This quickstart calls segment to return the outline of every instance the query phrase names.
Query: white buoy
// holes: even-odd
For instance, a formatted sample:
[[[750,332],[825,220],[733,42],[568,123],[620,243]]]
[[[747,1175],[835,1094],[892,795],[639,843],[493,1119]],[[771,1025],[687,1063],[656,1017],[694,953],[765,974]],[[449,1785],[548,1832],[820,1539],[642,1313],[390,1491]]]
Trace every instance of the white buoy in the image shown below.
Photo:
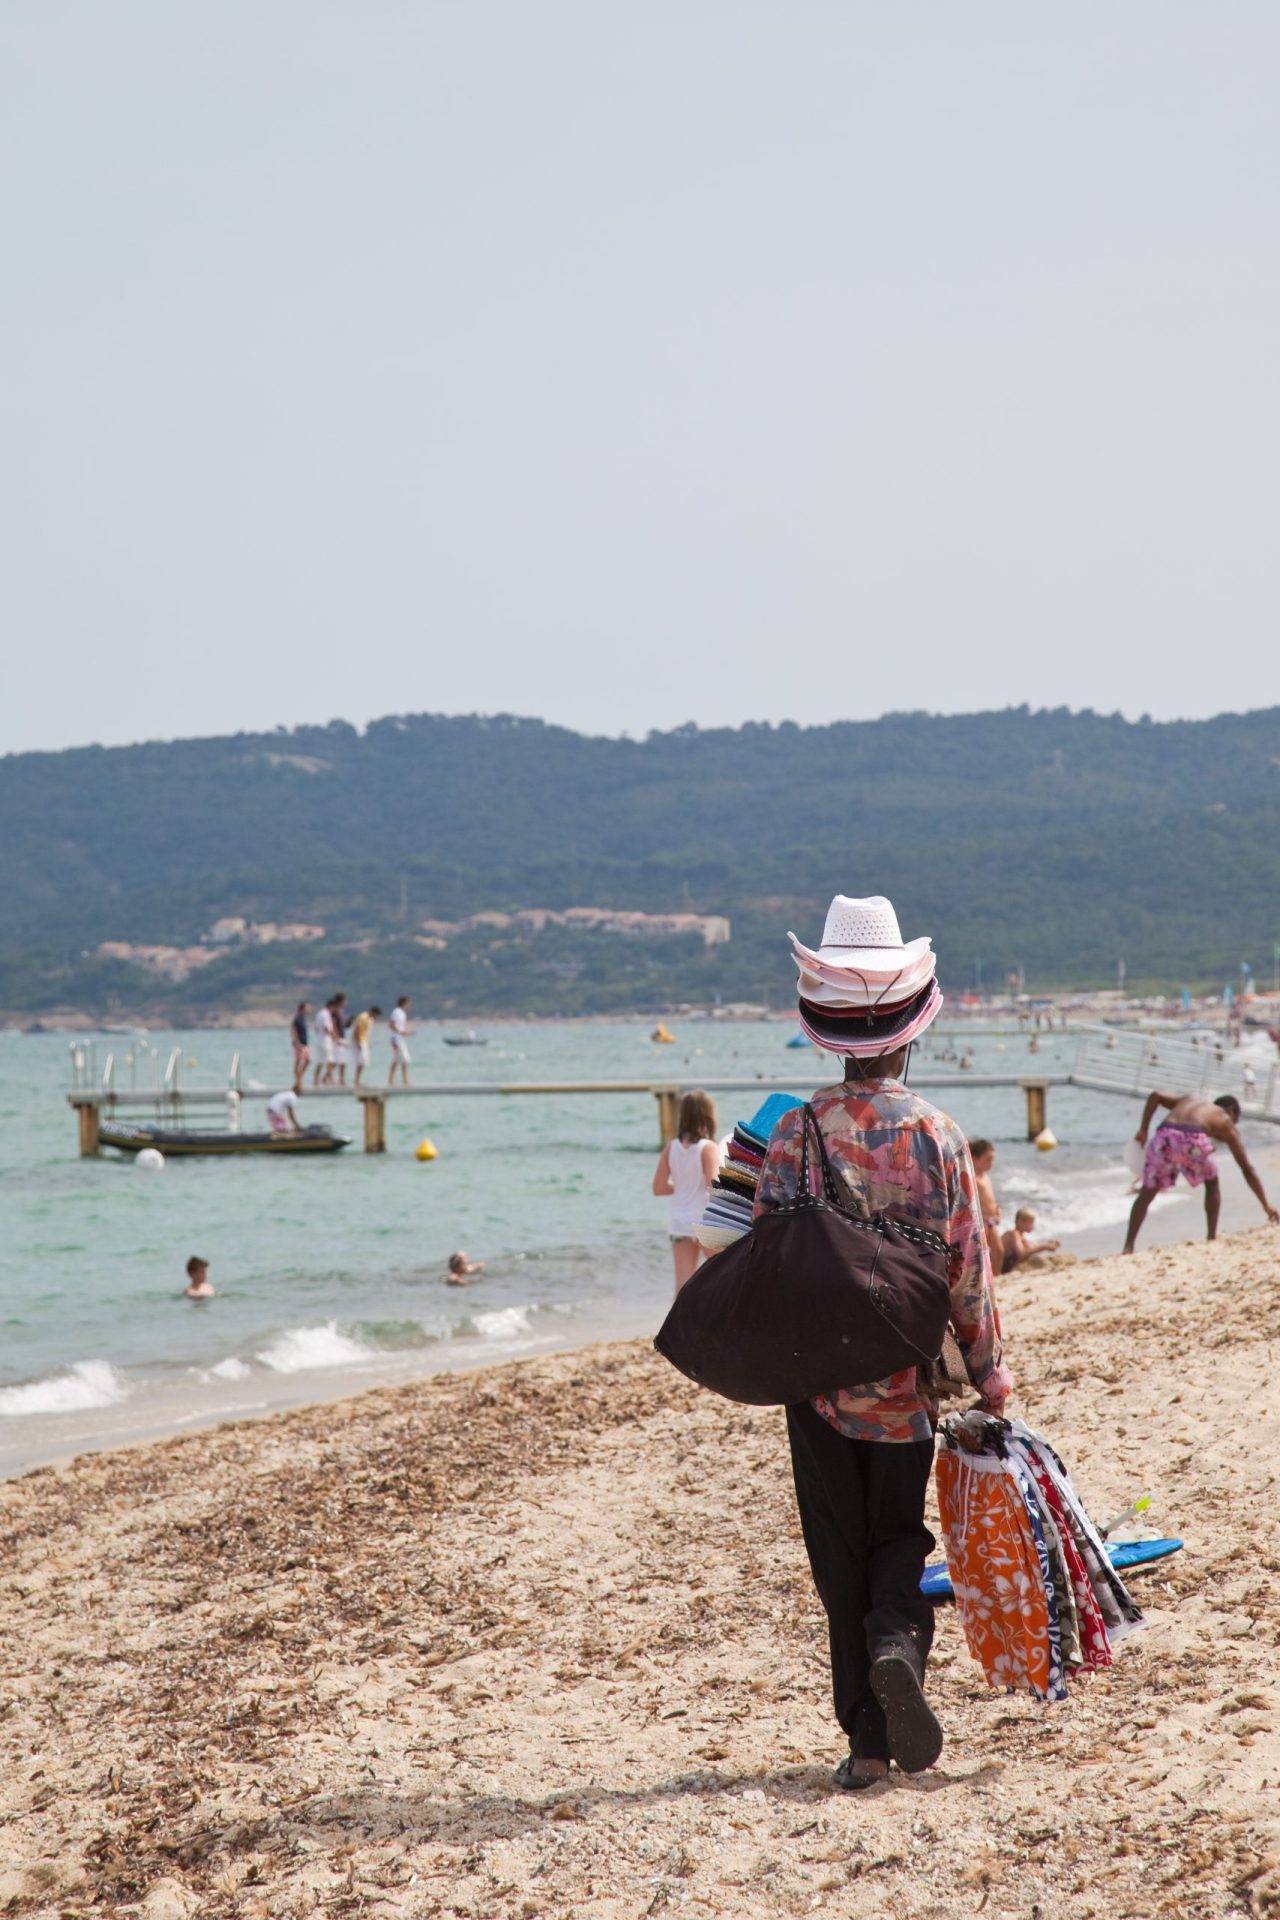
[[[1040,1152],[1045,1153],[1054,1150],[1058,1144],[1056,1136],[1047,1126],[1036,1136],[1033,1144]]]
[[[155,1148],[145,1148],[138,1152],[133,1163],[136,1168],[152,1171],[162,1170],[165,1166],[165,1160],[163,1154]]]

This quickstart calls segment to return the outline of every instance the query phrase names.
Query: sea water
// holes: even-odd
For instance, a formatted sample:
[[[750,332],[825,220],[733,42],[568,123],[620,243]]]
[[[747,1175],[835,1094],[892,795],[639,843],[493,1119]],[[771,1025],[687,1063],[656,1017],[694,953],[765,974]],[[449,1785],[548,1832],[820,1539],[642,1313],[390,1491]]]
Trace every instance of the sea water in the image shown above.
[[[153,1174],[112,1153],[80,1161],[69,1090],[69,1036],[0,1034],[0,1474],[83,1448],[352,1391],[366,1385],[656,1329],[672,1291],[664,1203],[650,1192],[658,1152],[656,1104],[650,1095],[443,1096],[391,1102],[386,1155],[365,1156],[355,1100],[303,1100],[301,1116],[353,1136],[345,1153],[311,1158],[175,1159]],[[644,1022],[545,1022],[480,1028],[487,1045],[452,1049],[435,1026],[416,1033],[413,1074],[421,1081],[793,1079],[798,1094],[830,1076],[820,1055],[787,1050],[787,1024],[673,1020],[676,1045],[655,1045]],[[1083,1254],[1119,1248],[1133,1186],[1119,1156],[1139,1117],[1135,1101],[1070,1088],[1050,1089],[1049,1120],[1062,1145],[1048,1156],[1027,1145],[1022,1092],[971,1086],[932,1094],[966,1130],[997,1143],[996,1183],[1008,1224],[1017,1205],[1035,1209],[1038,1231]],[[290,1078],[288,1033],[201,1033],[97,1036],[96,1062],[114,1051],[116,1085],[146,1084],[178,1048],[184,1082],[224,1086],[233,1051],[240,1051],[242,1084],[278,1089]],[[1042,1035],[1034,1058],[1026,1036],[965,1033],[975,1073],[1048,1074],[1070,1070],[1074,1037]],[[1143,1231],[1146,1242],[1197,1233],[1200,1218],[1185,1202],[1160,1201]],[[181,1298],[190,1254],[208,1258],[217,1297],[201,1303]],[[958,1043],[935,1032],[914,1054],[914,1078],[957,1069],[939,1057]],[[1233,1170],[1224,1174],[1224,1225],[1261,1216]],[[447,1257],[460,1248],[486,1265],[466,1290],[444,1285]],[[765,1088],[717,1096],[722,1127],[753,1112]],[[371,1082],[386,1079],[387,1038],[378,1030]],[[1262,1161],[1280,1145],[1275,1129],[1257,1129]],[[262,1125],[262,1104],[245,1101],[244,1126]],[[420,1163],[413,1150],[428,1135],[439,1157]],[[222,1113],[204,1108],[195,1123],[221,1125]]]

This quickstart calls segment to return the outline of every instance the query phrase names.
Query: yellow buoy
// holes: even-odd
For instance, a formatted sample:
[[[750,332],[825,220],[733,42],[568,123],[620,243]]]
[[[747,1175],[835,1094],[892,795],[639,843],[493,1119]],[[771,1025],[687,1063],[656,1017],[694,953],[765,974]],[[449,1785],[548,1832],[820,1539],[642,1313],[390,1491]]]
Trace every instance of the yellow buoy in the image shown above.
[[[426,1162],[431,1161],[438,1157],[438,1152],[430,1137],[423,1137],[416,1149],[416,1157],[419,1162]]]
[[[1058,1145],[1057,1139],[1053,1132],[1047,1126],[1035,1137],[1034,1146],[1041,1152],[1050,1152]]]

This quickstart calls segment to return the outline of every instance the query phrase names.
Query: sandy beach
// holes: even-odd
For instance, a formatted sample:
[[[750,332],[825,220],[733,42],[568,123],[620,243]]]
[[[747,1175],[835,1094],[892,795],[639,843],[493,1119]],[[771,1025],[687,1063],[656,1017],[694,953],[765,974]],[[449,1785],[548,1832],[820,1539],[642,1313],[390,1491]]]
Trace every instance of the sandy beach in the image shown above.
[[[1,1487],[0,1912],[19,1914],[617,1916],[665,1913],[1054,1916],[1265,1913],[1280,1905],[1280,1747],[1273,1710],[1280,1679],[1280,1553],[1272,1530],[1278,1428],[1274,1375],[1280,1236],[1264,1230],[1006,1281],[1001,1298],[1023,1414],[1060,1447],[1096,1514],[1150,1489],[1161,1528],[1186,1538],[1184,1553],[1135,1583],[1150,1625],[1118,1650],[1116,1666],[1054,1708],[989,1692],[944,1608],[931,1675],[949,1743],[935,1772],[847,1799],[828,1785],[842,1746],[828,1704],[823,1626],[795,1525],[781,1417],[700,1396],[640,1343],[603,1346],[430,1381],[44,1469]]]

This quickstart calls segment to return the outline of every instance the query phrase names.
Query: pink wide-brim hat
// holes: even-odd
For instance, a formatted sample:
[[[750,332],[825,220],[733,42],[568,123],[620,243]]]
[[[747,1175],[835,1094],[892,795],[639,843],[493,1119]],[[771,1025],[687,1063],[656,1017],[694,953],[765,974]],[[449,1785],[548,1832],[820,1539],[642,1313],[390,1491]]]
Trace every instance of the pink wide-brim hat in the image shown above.
[[[819,970],[793,955],[799,972],[798,991],[802,999],[832,1006],[870,1006],[903,1000],[918,992],[934,977],[936,956],[929,950],[917,964],[885,976],[823,966]]]

